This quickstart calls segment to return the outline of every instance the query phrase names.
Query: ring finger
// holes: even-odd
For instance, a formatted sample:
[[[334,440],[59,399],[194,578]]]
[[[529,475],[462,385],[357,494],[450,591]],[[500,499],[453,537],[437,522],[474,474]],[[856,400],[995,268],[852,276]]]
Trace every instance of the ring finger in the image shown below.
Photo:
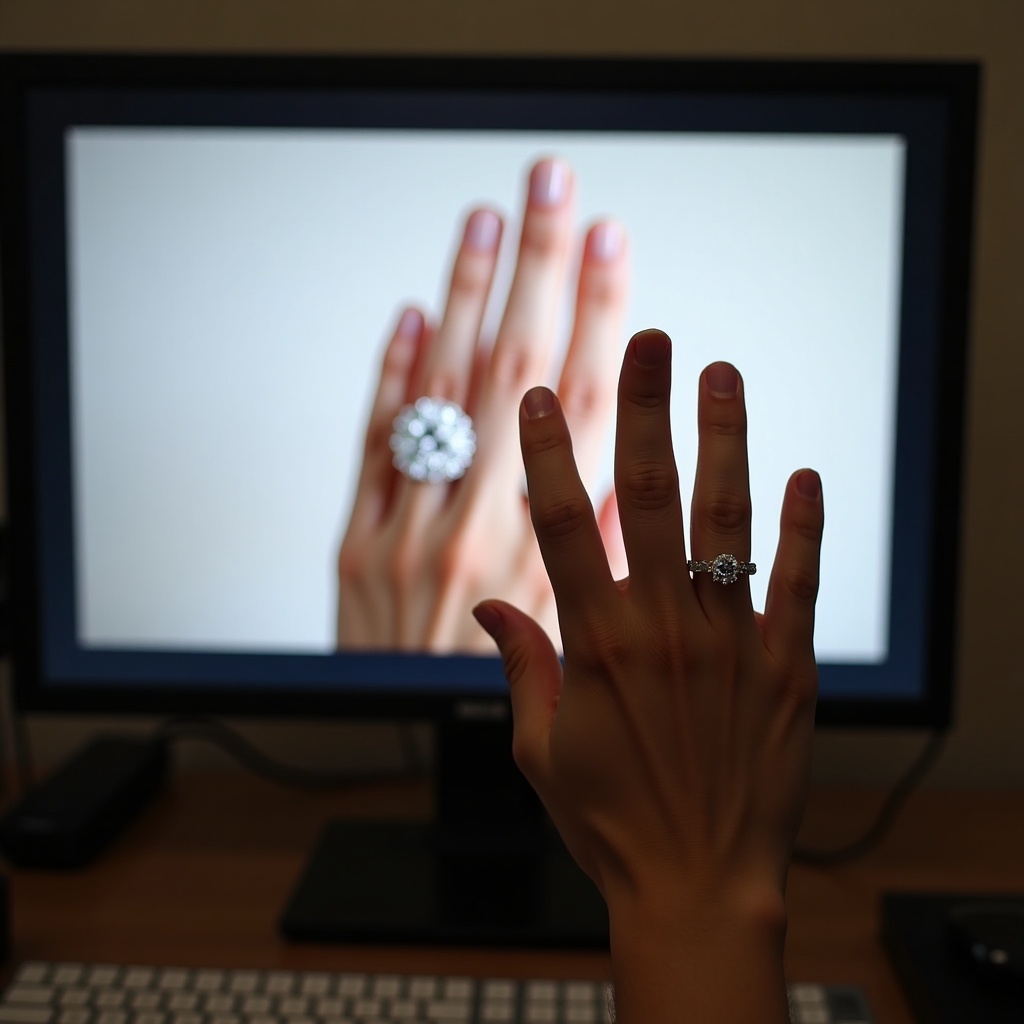
[[[751,508],[746,436],[747,427],[742,380],[734,367],[719,361],[708,367],[700,377],[698,405],[698,458],[691,510],[691,558],[711,563],[719,554],[733,555],[739,563],[750,563]],[[709,614],[724,612],[750,621],[751,602],[748,576],[741,573],[733,583],[723,584],[715,581],[710,572],[695,573],[695,586],[703,606]]]
[[[467,219],[452,271],[444,313],[433,342],[424,355],[410,400],[423,395],[445,398],[466,407],[481,326],[494,274],[503,226],[500,216],[493,210],[482,208],[473,211]]]
[[[483,385],[479,413],[481,455],[492,472],[518,479],[522,471],[515,427],[521,397],[527,389],[543,381],[551,353],[565,281],[572,231],[573,178],[570,167],[561,160],[543,159],[531,171],[517,261],[505,309]],[[481,473],[474,472],[478,486],[485,486]]]

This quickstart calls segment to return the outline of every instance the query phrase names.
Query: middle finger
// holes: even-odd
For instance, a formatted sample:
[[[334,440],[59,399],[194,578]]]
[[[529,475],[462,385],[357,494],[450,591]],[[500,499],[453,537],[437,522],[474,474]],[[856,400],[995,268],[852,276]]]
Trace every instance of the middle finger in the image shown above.
[[[700,379],[698,403],[698,456],[691,510],[691,558],[711,563],[720,554],[733,555],[739,562],[750,562],[751,511],[747,449],[747,428],[742,378],[730,363],[716,362],[706,368]],[[706,611],[710,614],[720,611],[748,620],[752,612],[748,575],[741,575],[732,583],[717,583],[708,571],[695,574],[695,588]]]
[[[570,167],[559,159],[544,159],[532,168],[516,267],[504,313],[485,378],[479,408],[480,459],[519,476],[520,459],[515,428],[521,396],[529,387],[542,383],[551,352],[564,287],[572,232],[572,207],[574,183]]]

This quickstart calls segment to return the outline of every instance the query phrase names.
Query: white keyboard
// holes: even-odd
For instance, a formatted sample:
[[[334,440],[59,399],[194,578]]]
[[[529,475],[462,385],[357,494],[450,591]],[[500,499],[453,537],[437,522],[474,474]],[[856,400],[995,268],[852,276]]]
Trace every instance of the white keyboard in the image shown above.
[[[164,968],[63,963],[28,962],[21,965],[0,998],[0,1024],[608,1024],[610,986],[600,982],[499,979],[380,974]],[[813,985],[791,985],[790,999],[793,1024],[874,1024],[859,989]]]

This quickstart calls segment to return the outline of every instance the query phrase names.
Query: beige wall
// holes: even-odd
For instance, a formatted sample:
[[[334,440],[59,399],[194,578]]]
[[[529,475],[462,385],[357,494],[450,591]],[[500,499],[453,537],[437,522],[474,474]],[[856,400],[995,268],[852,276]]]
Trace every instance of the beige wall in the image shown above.
[[[21,48],[160,49],[415,53],[618,54],[674,56],[835,56],[981,59],[985,68],[972,354],[969,387],[970,409],[956,730],[931,782],[946,785],[1024,786],[1024,673],[1020,662],[1024,624],[1024,348],[1024,4],[1019,0],[823,0],[628,0],[520,0],[503,4],[481,0],[0,0],[0,46]],[[251,729],[260,741],[279,754],[319,764],[394,765],[400,748],[392,731],[379,728],[269,723]],[[895,777],[922,745],[919,735],[831,732],[818,736],[815,769],[819,781],[886,783]],[[44,757],[58,756],[96,723],[63,719],[32,723],[33,742]]]

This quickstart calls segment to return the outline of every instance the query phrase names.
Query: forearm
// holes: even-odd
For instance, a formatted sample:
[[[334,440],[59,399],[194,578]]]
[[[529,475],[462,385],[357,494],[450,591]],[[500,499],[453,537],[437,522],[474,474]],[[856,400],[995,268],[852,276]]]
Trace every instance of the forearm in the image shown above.
[[[658,906],[619,903],[610,910],[612,966],[617,1024],[746,1024],[755,1020],[763,1024],[786,1024],[790,1021],[783,963],[786,921],[782,898],[752,901],[742,906],[709,899],[701,905],[671,910],[663,903]]]

